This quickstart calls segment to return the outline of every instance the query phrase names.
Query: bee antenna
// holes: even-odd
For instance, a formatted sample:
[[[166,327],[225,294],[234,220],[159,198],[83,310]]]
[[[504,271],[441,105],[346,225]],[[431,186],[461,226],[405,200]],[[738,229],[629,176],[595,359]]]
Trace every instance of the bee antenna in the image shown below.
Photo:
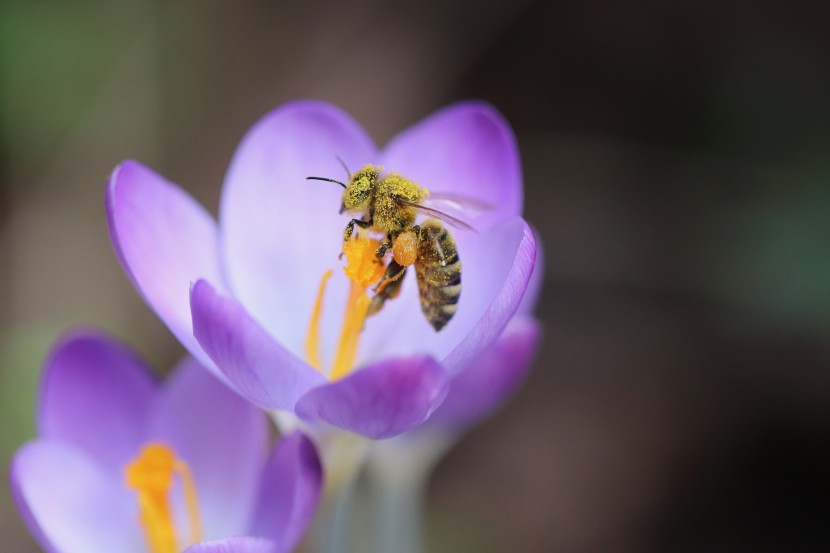
[[[346,184],[343,183],[339,181],[333,179],[321,177],[320,177],[311,176],[306,178],[306,180],[314,180],[325,181],[335,183],[340,185],[341,186],[345,189],[347,188]]]
[[[349,180],[351,180],[352,175],[351,172],[346,164],[343,160],[339,155],[335,155],[335,157],[341,166],[342,166],[346,173]]]

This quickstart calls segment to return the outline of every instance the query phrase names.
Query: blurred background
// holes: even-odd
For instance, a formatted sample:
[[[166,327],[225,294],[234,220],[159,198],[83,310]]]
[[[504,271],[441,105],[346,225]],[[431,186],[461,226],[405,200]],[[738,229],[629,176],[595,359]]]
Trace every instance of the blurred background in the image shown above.
[[[21,442],[33,436],[33,403],[42,358],[53,339],[70,325],[94,325],[112,330],[158,367],[169,367],[184,351],[134,292],[111,251],[103,209],[104,180],[120,159],[137,158],[186,188],[215,213],[225,168],[243,132],[267,111],[293,98],[312,97],[332,101],[350,112],[380,144],[429,113],[457,99],[484,98],[502,110],[516,131],[524,165],[527,216],[545,243],[546,274],[539,312],[546,336],[531,379],[501,414],[467,435],[439,466],[428,496],[429,551],[589,553],[593,552],[830,551],[830,123],[830,35],[826,2],[655,1],[558,3],[536,0],[258,2],[89,0],[82,2],[0,1],[0,446],[4,463]],[[4,492],[0,501],[0,529],[4,551],[37,551]]]

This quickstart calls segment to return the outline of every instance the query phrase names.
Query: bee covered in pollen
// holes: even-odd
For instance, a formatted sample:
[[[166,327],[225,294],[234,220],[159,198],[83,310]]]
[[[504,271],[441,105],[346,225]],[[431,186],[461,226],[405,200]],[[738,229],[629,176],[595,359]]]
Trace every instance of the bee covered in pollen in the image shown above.
[[[339,184],[344,188],[340,210],[353,216],[344,229],[343,240],[348,241],[356,233],[356,227],[385,237],[375,252],[378,258],[385,258],[391,250],[392,254],[383,276],[374,288],[375,294],[368,309],[368,316],[380,311],[386,301],[395,298],[399,293],[407,268],[414,265],[418,284],[422,312],[434,329],[439,332],[452,318],[456,311],[461,291],[461,264],[454,238],[441,222],[463,230],[473,231],[472,227],[463,221],[428,204],[428,202],[442,201],[459,208],[469,207],[480,210],[491,208],[475,200],[440,194],[431,195],[428,191],[404,176],[393,173],[384,173],[381,167],[369,164],[349,176],[348,183],[322,177],[307,177],[312,180],[322,180]],[[419,213],[429,218],[420,225],[414,224]]]

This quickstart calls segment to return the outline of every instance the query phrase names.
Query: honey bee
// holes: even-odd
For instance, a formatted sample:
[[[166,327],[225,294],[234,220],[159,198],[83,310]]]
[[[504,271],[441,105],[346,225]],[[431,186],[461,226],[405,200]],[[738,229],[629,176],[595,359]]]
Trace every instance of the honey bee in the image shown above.
[[[380,311],[386,301],[398,296],[407,267],[414,265],[418,284],[422,312],[434,329],[439,332],[451,319],[456,311],[461,289],[461,264],[454,238],[441,222],[465,230],[474,230],[471,226],[459,219],[424,203],[428,198],[442,200],[461,206],[470,205],[482,210],[490,207],[474,200],[443,195],[430,195],[426,190],[407,178],[397,174],[381,174],[381,167],[366,165],[354,174],[349,174],[348,184],[332,179],[320,177],[307,177],[312,180],[320,180],[337,183],[344,188],[340,211],[354,216],[345,227],[343,237],[345,242],[355,233],[355,227],[384,235],[385,239],[377,249],[376,255],[382,259],[391,250],[392,256],[384,275],[378,283],[367,314],[372,315]],[[429,217],[422,225],[415,225],[419,213]]]

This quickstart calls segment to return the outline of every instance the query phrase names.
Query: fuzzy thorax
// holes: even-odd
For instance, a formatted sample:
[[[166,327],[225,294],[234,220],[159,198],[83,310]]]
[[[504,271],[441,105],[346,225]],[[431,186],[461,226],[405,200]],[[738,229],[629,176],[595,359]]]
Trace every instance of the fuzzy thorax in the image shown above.
[[[373,227],[380,232],[397,234],[410,228],[414,223],[417,214],[415,210],[402,204],[400,200],[413,203],[421,203],[428,195],[428,191],[411,180],[401,175],[394,173],[382,174],[383,168],[379,166],[368,164],[352,175],[342,197],[343,209],[353,214],[362,214],[367,221],[371,220]]]
[[[383,177],[378,183],[374,204],[373,225],[384,232],[398,233],[407,230],[414,224],[417,214],[414,209],[401,205],[398,200],[416,203],[421,203],[428,194],[427,190],[405,177],[393,173]]]

